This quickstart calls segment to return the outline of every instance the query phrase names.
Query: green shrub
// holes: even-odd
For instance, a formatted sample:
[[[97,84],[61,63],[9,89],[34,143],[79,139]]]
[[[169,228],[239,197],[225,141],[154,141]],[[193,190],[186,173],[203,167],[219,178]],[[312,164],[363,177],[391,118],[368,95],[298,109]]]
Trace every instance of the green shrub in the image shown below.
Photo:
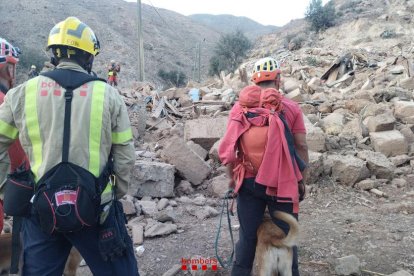
[[[335,9],[333,1],[328,2],[325,6],[322,6],[322,0],[311,0],[307,9],[305,15],[306,20],[310,23],[312,29],[317,32],[322,31],[330,27],[334,26],[335,20]]]
[[[40,50],[36,50],[32,48],[21,47],[22,54],[19,57],[18,70],[21,72],[25,73],[29,72],[31,65],[35,65],[36,66],[38,71],[40,71],[43,67],[45,61],[48,61],[48,59],[44,53]]]
[[[166,84],[171,85],[178,87],[182,86],[186,84],[186,80],[187,78],[185,74],[181,71],[175,70],[168,71],[168,72],[162,69],[160,69],[157,74]]]
[[[248,38],[240,31],[236,31],[236,32],[228,34],[222,35],[216,45],[214,50],[214,54],[210,60],[209,73],[211,75],[219,75],[221,71],[234,72],[243,61],[246,56],[247,51],[252,47],[252,44]]]
[[[307,65],[315,67],[319,66],[320,63],[316,57],[312,56],[307,56],[305,60]]]

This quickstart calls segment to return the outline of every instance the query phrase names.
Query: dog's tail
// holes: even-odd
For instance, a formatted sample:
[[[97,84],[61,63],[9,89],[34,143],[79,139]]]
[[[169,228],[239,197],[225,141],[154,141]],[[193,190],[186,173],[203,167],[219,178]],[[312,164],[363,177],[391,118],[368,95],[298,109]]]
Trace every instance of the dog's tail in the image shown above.
[[[291,247],[296,245],[299,232],[299,225],[297,220],[292,215],[285,212],[279,211],[275,211],[274,215],[276,218],[285,222],[289,225],[290,229],[287,235],[284,239],[278,239],[276,238],[272,239],[272,244],[277,247],[284,246]]]

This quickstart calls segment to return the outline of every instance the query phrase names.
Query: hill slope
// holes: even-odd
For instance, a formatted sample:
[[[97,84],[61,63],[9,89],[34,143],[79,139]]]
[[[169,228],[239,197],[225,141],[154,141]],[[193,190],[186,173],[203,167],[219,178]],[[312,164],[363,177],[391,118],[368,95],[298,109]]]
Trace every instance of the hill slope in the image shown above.
[[[66,1],[60,0],[49,1],[45,0],[34,1],[28,0],[17,1],[7,1],[2,4],[2,10],[9,11],[0,17],[0,26],[14,26],[10,28],[2,28],[0,35],[12,42],[24,50],[22,58],[27,66],[19,71],[29,71],[28,65],[32,63],[48,60],[48,55],[44,52],[49,31],[55,24],[69,16],[75,16],[89,25],[96,33],[101,43],[102,51],[97,57],[93,68],[101,77],[105,77],[105,66],[111,58],[121,62],[121,85],[126,84],[122,82],[136,79],[137,65],[137,42],[136,3],[130,3],[120,0],[95,0],[91,1],[81,0]],[[208,68],[208,61],[212,54],[212,50],[220,35],[219,33],[184,16],[174,12],[162,9],[155,10],[152,6],[143,5],[143,31],[146,80],[158,83],[156,75],[159,69],[172,70],[180,70],[190,77],[194,60],[195,44],[201,41],[201,65],[202,75],[206,75]]]
[[[229,15],[221,15],[199,14],[196,14],[188,16],[195,21],[205,25],[217,31],[224,33],[229,33],[238,30],[242,31],[247,37],[253,40],[262,35],[268,34],[277,30],[279,28],[275,26],[265,26],[254,21],[246,17],[237,16]]]

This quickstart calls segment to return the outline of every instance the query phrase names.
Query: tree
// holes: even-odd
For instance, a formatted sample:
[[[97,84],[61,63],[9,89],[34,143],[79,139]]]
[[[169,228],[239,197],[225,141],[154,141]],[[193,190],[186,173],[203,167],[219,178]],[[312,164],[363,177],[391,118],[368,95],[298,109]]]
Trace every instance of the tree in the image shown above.
[[[324,30],[330,27],[334,26],[335,16],[335,8],[332,1],[328,2],[324,7],[322,4],[322,0],[311,0],[307,9],[305,15],[306,20],[311,24],[311,28],[317,32]]]
[[[214,50],[214,54],[210,61],[209,75],[219,75],[221,71],[227,71],[232,72],[236,70],[246,56],[247,51],[251,48],[252,45],[248,38],[240,31],[236,31],[236,32],[228,34],[222,35],[219,40]]]
[[[160,69],[157,74],[162,80],[170,85],[174,85],[175,87],[179,87],[186,84],[186,80],[187,78],[185,74],[181,71],[174,70],[168,71],[168,72],[162,69]]]

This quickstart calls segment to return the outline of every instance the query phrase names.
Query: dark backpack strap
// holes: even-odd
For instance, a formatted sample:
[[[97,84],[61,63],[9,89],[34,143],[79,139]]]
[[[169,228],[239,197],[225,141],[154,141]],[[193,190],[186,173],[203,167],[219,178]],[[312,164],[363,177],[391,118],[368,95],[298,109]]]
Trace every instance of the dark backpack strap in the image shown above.
[[[71,89],[67,89],[64,94],[65,98],[65,104],[64,125],[63,141],[62,152],[62,162],[68,162],[69,158],[69,154],[70,136],[70,130],[71,110],[71,104],[73,96],[73,90]]]
[[[42,73],[41,74],[41,75],[52,79],[58,83],[61,86],[66,89],[70,89],[74,90],[87,82],[96,81],[96,80],[106,82],[105,80],[97,77],[93,75],[90,75],[86,73],[72,70],[62,69],[56,69],[48,72]]]
[[[12,252],[11,261],[10,274],[17,274],[19,271],[19,262],[21,250],[20,235],[22,223],[22,217],[18,217],[14,216],[13,218],[12,233]]]
[[[290,154],[292,157],[292,163],[295,160],[298,166],[300,171],[303,171],[307,166],[306,164],[300,157],[297,153],[295,147],[294,141],[294,137],[288,125],[283,112],[279,112],[279,117],[283,123],[285,128],[285,135],[288,145]]]

